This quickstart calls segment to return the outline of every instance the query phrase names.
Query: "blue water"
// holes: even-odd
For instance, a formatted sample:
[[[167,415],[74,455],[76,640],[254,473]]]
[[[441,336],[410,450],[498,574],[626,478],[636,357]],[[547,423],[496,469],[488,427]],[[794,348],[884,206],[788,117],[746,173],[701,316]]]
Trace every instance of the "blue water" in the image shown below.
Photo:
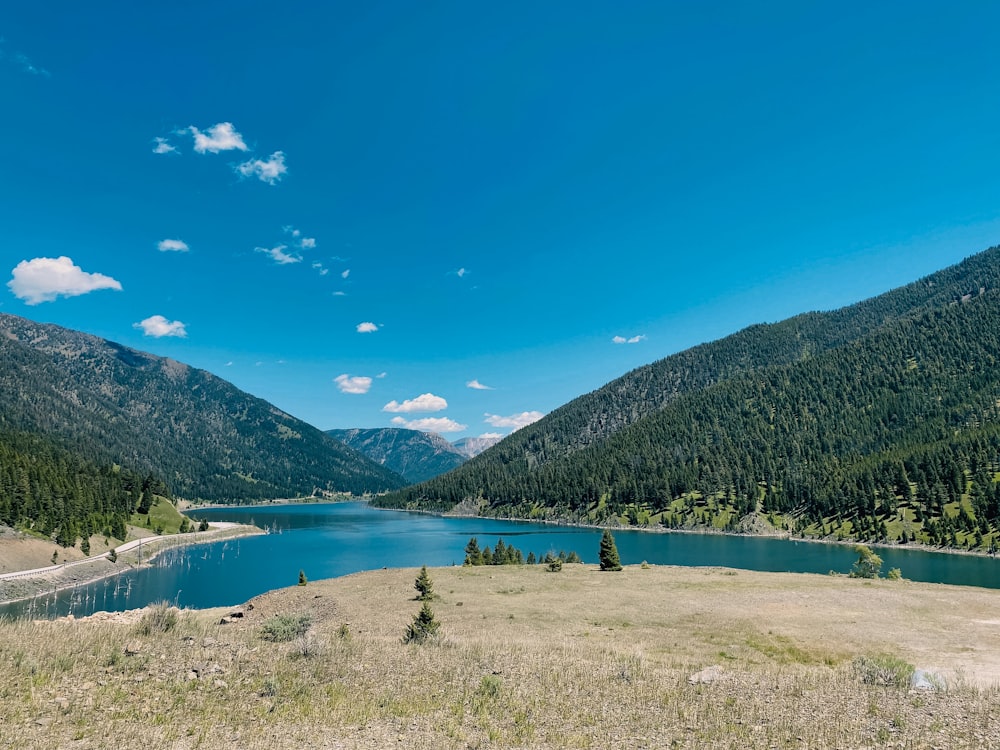
[[[272,533],[168,550],[155,559],[154,566],[90,584],[0,608],[2,615],[60,616],[70,613],[80,617],[94,611],[130,609],[165,600],[183,607],[210,607],[236,605],[268,590],[297,584],[300,569],[312,580],[380,568],[461,565],[469,537],[477,536],[480,547],[495,547],[497,539],[540,557],[547,552],[574,551],[587,563],[596,563],[601,530],[524,522],[444,517],[373,509],[362,503],[343,503],[224,508],[196,511],[194,516],[212,521],[252,522]],[[694,566],[721,566],[756,570],[822,573],[849,571],[856,557],[849,546],[741,536],[615,531],[615,538],[622,562]],[[1000,588],[1000,562],[996,558],[880,548],[884,571],[897,566],[906,578],[921,581]]]

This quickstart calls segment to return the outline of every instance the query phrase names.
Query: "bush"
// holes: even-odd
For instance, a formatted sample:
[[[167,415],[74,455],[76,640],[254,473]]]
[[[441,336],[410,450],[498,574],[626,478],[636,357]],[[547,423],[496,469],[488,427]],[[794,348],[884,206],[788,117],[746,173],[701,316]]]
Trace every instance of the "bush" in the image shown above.
[[[548,572],[561,572],[563,563],[559,558],[555,558],[550,560],[547,568]]]
[[[864,684],[892,687],[907,688],[915,669],[914,666],[895,656],[886,654],[867,656],[863,655],[856,658],[853,663],[855,673]]]
[[[172,631],[176,628],[178,621],[177,609],[164,602],[160,602],[149,606],[138,624],[136,629],[139,634],[146,636],[156,633],[164,633]]]
[[[306,634],[312,624],[312,617],[308,614],[275,615],[263,624],[261,631],[261,638],[266,641],[273,642],[289,642]]]
[[[892,580],[901,580],[902,576],[900,568],[893,568],[888,571],[887,575],[887,579]]]
[[[303,586],[307,585],[308,580],[304,571],[300,569],[298,577],[298,585]]]

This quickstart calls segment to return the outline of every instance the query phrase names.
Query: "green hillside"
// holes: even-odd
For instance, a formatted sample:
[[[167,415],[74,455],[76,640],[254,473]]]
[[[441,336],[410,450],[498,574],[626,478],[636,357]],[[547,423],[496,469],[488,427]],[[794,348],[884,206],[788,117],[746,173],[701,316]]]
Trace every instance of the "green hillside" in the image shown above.
[[[1000,509],[996,477],[1000,464],[1000,249],[994,248],[913,284],[833,313],[809,313],[777,324],[754,326],[722,340],[693,348],[639,369],[551,413],[450,474],[386,497],[383,504],[444,509],[461,502],[478,502],[483,512],[499,515],[736,528],[748,512],[759,511],[800,533],[877,540],[911,538],[937,543],[988,546],[995,542]]]
[[[109,523],[113,517],[128,517],[144,491],[154,484],[157,494],[217,502],[241,502],[333,492],[368,493],[403,487],[405,480],[300,420],[202,370],[131,349],[85,334],[8,315],[0,315],[0,522],[33,525],[47,533],[87,523]]]

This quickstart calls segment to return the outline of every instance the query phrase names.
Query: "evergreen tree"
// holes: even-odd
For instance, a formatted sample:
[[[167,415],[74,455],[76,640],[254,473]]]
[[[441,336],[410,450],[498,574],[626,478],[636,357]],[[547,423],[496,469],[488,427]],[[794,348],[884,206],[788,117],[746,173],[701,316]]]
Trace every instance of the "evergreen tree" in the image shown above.
[[[882,560],[879,556],[872,552],[871,549],[864,545],[856,545],[854,549],[859,555],[858,559],[853,566],[849,577],[873,579],[878,577],[881,570]]]
[[[434,598],[432,582],[427,571],[426,564],[421,569],[419,574],[415,581],[414,586],[418,593],[415,598],[419,601],[429,601]]]
[[[424,601],[421,609],[415,617],[413,621],[407,628],[404,634],[403,643],[414,643],[421,644],[433,638],[437,637],[440,625],[436,620],[428,602]]]
[[[603,571],[621,571],[622,567],[616,545],[613,536],[609,530],[605,529],[601,539],[599,551],[600,569]]]
[[[465,551],[465,556],[464,565],[475,566],[483,564],[483,555],[478,545],[478,541],[476,537],[472,537],[466,546]]]
[[[303,570],[300,569],[298,579],[298,585],[303,586],[307,585],[307,578]]]

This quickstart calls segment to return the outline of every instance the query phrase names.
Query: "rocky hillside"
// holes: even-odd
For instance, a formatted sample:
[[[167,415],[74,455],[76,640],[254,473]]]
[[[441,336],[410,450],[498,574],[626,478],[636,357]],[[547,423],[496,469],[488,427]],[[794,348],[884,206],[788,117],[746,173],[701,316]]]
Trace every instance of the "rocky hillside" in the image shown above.
[[[398,428],[375,428],[371,429],[340,429],[328,430],[327,434],[363,454],[380,465],[402,476],[410,483],[421,482],[452,470],[465,462],[466,456],[438,434]]]

